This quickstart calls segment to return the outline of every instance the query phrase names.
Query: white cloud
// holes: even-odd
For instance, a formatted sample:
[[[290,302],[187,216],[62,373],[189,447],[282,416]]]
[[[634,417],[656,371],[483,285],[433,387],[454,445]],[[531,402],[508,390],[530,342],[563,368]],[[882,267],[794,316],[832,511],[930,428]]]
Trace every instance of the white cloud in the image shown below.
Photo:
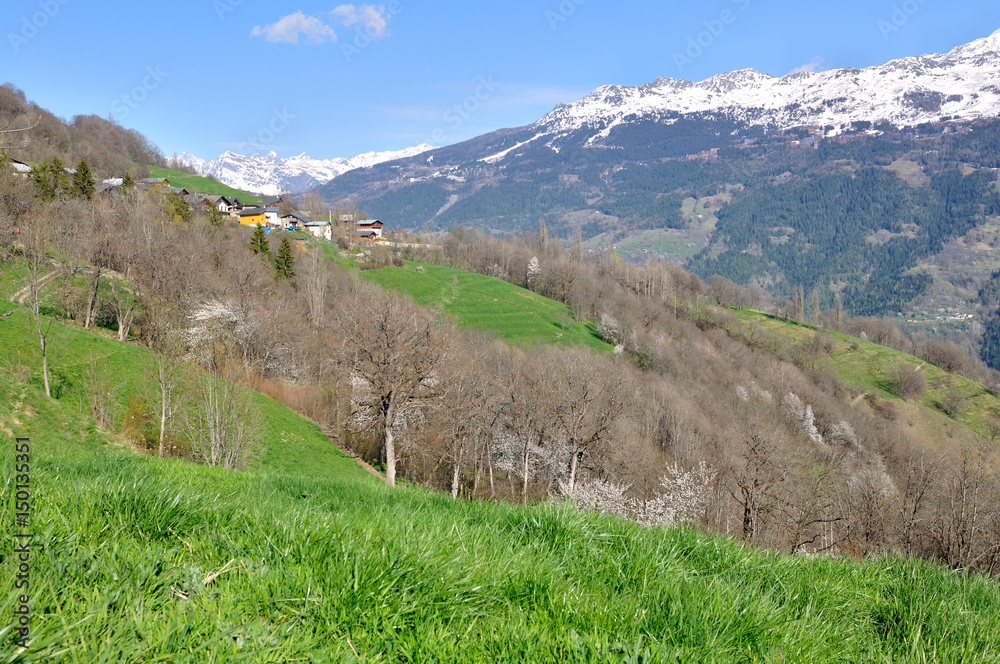
[[[823,65],[823,59],[817,56],[811,61],[792,70],[789,74],[806,73],[814,73],[822,71],[826,69]]]
[[[385,5],[363,5],[346,4],[336,7],[331,13],[346,26],[350,27],[360,23],[364,26],[364,31],[371,39],[379,40],[387,36],[388,17]]]
[[[252,37],[264,36],[266,41],[298,44],[300,35],[304,35],[310,43],[320,44],[328,41],[332,42],[337,40],[337,36],[334,30],[320,19],[316,17],[306,15],[299,11],[295,13],[285,16],[275,23],[263,27],[259,26],[254,27],[251,33]]]

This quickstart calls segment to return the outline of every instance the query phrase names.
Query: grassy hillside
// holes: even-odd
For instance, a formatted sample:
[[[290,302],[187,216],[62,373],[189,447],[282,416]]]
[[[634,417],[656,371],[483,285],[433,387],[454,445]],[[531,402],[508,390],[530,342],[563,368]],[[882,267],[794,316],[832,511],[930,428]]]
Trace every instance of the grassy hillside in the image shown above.
[[[847,383],[877,396],[898,399],[890,377],[892,368],[902,365],[919,368],[926,380],[927,392],[916,404],[941,414],[947,410],[946,402],[957,397],[961,405],[960,412],[954,419],[976,432],[983,431],[987,419],[1000,415],[1000,398],[981,384],[959,375],[949,373],[926,361],[880,345],[835,332],[820,330],[828,347],[816,359],[816,365],[829,367]],[[818,327],[784,319],[750,310],[738,311],[739,319],[753,329],[767,331],[792,344],[807,344],[816,338]]]
[[[51,344],[57,399],[45,399],[32,365],[33,349],[24,313],[2,301],[0,329],[0,499],[6,514],[14,514],[14,436],[31,437],[32,533],[31,565],[32,645],[26,654],[12,648],[11,617],[16,603],[14,537],[0,537],[0,635],[4,662],[349,662],[356,661],[527,662],[994,662],[1000,654],[1000,587],[985,578],[968,578],[926,563],[890,557],[871,561],[775,556],[685,529],[648,530],[634,524],[557,506],[526,507],[459,501],[418,488],[391,490],[334,449],[316,426],[264,396],[257,401],[268,422],[268,454],[251,472],[237,473],[145,456],[121,445],[89,417],[81,380],[92,359],[100,358],[125,405],[141,386],[143,350],[55,324]]]
[[[573,322],[569,308],[565,305],[495,278],[433,265],[423,265],[424,272],[416,272],[417,263],[409,263],[403,268],[392,267],[363,271],[362,275],[370,281],[411,296],[420,304],[437,304],[463,326],[484,328],[496,331],[507,341],[517,343],[537,343],[580,344],[602,351],[611,351],[610,346],[601,339],[591,323],[584,324]]]
[[[235,189],[215,180],[161,167],[149,166],[149,177],[158,178],[168,178],[172,186],[182,187],[193,193],[202,193],[210,195],[223,195],[229,197],[239,197],[242,203],[260,201],[260,199],[248,193]]]

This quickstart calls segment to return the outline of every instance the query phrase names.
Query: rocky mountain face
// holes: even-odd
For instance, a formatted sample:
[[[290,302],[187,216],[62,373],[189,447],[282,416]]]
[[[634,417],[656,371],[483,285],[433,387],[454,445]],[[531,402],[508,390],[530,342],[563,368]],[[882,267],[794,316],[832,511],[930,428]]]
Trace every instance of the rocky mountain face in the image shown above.
[[[721,74],[700,82],[661,78],[641,87],[605,86],[575,103],[560,106],[532,125],[496,131],[464,142],[344,174],[319,189],[327,198],[352,197],[373,213],[412,228],[448,228],[455,225],[478,226],[501,232],[536,223],[541,214],[564,219],[591,210],[620,220],[655,225],[672,214],[652,204],[628,205],[623,181],[639,173],[641,166],[661,161],[700,158],[733,147],[743,147],[794,128],[810,147],[945,120],[976,122],[1000,116],[1000,35],[999,31],[946,53],[904,58],[870,68],[803,72],[776,77],[751,69]],[[658,184],[646,182],[638,194],[645,195]]]
[[[373,166],[384,162],[413,156],[433,148],[429,145],[425,144],[402,150],[376,153],[371,152],[348,158],[314,159],[305,154],[283,159],[275,153],[246,155],[229,151],[212,160],[202,159],[189,152],[182,153],[180,160],[203,175],[210,175],[225,184],[245,191],[267,195],[275,195],[285,191],[300,192],[322,185],[351,170]]]
[[[864,69],[837,69],[815,73],[803,72],[776,77],[751,69],[721,74],[697,83],[662,77],[642,87],[604,86],[580,101],[557,108],[534,125],[548,145],[555,146],[579,130],[589,131],[588,143],[604,143],[617,126],[650,119],[670,124],[686,114],[716,115],[745,124],[786,128],[807,125],[829,127],[829,133],[839,133],[860,121],[884,121],[896,126],[914,125],[946,117],[966,119],[1000,115],[1000,30],[990,36],[953,49],[950,53],[904,58]]]

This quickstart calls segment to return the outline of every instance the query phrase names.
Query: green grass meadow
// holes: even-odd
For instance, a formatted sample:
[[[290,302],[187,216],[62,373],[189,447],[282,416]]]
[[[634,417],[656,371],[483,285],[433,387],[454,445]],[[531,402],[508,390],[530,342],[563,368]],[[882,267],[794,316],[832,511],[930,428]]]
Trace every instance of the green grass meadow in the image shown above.
[[[230,198],[238,197],[242,203],[253,202],[260,202],[259,198],[247,193],[228,186],[213,179],[194,175],[161,167],[149,166],[149,177],[156,178],[168,178],[171,186],[184,188],[193,193],[201,193],[211,195],[222,195]]]
[[[433,265],[422,265],[424,272],[416,272],[417,263],[407,263],[405,267],[393,267],[361,271],[364,278],[392,290],[412,296],[421,305],[439,305],[444,313],[452,317],[462,326],[493,330],[510,343],[546,343],[583,345],[602,352],[611,352],[611,347],[601,339],[592,323],[575,323],[568,306],[495,278]]]
[[[829,355],[817,361],[828,366],[848,384],[861,388],[872,394],[887,398],[898,398],[891,380],[891,369],[896,366],[920,367],[927,384],[926,394],[916,402],[920,405],[935,411],[944,411],[943,405],[953,389],[965,404],[956,420],[974,432],[982,432],[988,419],[1000,416],[1000,398],[981,384],[957,374],[949,373],[924,360],[877,344],[806,324],[779,318],[752,310],[736,312],[741,321],[772,333],[792,343],[808,343],[819,331],[831,345]]]
[[[558,505],[523,506],[461,501],[417,487],[389,488],[336,449],[313,423],[265,396],[256,397],[267,424],[267,454],[247,472],[233,472],[147,455],[126,445],[91,419],[82,380],[89,366],[103,367],[124,409],[143,389],[143,349],[55,322],[50,342],[55,400],[43,394],[28,319],[16,305],[0,301],[0,344],[0,500],[4,533],[0,538],[0,662],[144,663],[427,662],[849,662],[995,662],[1000,660],[1000,585],[926,563],[894,557],[865,560],[777,556],[686,528],[649,530],[635,524]],[[18,604],[14,528],[16,476],[14,437],[30,436],[31,533],[30,595],[32,640],[26,652],[15,647],[13,612]],[[509,288],[429,270],[425,273],[366,271],[367,275],[426,276],[412,290],[427,302],[450,296],[459,313],[486,299],[487,314],[505,297],[533,300]],[[539,298],[529,311],[501,319],[511,338],[539,338],[530,321],[559,313]]]
[[[10,620],[15,605],[13,539],[0,537],[4,587],[0,597],[0,662],[250,662],[995,662],[1000,655],[1000,587],[985,578],[966,578],[925,563],[894,558],[867,561],[781,557],[748,550],[733,542],[684,529],[648,530],[630,523],[555,506],[526,507],[458,501],[417,488],[391,490],[369,475],[302,450],[301,472],[267,460],[253,472],[237,473],[144,456],[117,446],[68,401],[44,399],[35,385],[18,386],[0,377],[2,505],[12,515],[13,434],[31,436],[32,533],[31,561],[32,643],[27,653],[13,647]],[[300,452],[295,444],[287,444],[291,458]]]

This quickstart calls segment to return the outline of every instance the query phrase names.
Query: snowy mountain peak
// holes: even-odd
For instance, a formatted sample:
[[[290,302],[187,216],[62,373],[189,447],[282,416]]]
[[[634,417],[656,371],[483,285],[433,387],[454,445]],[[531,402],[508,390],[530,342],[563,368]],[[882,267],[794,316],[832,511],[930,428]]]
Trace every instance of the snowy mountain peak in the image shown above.
[[[180,161],[196,170],[201,175],[209,175],[230,186],[245,191],[265,195],[276,195],[285,191],[301,192],[326,183],[351,170],[373,166],[385,162],[417,155],[435,148],[427,143],[402,150],[376,153],[371,152],[348,158],[314,159],[306,153],[284,159],[272,150],[264,155],[257,153],[249,156],[229,151],[225,152],[214,160],[204,160],[187,151],[180,156]]]
[[[679,114],[713,113],[751,124],[786,128],[805,125],[834,126],[836,132],[856,121],[887,121],[899,126],[938,120],[942,117],[970,118],[1000,115],[1000,29],[989,36],[958,47],[948,53],[908,57],[864,69],[846,68],[817,72],[799,72],[778,78],[751,68],[716,75],[698,83],[662,77],[640,87],[605,85],[578,102],[557,107],[534,126],[543,135],[563,136],[580,129],[593,129],[590,143],[606,140],[615,126],[641,120],[669,122]]]

